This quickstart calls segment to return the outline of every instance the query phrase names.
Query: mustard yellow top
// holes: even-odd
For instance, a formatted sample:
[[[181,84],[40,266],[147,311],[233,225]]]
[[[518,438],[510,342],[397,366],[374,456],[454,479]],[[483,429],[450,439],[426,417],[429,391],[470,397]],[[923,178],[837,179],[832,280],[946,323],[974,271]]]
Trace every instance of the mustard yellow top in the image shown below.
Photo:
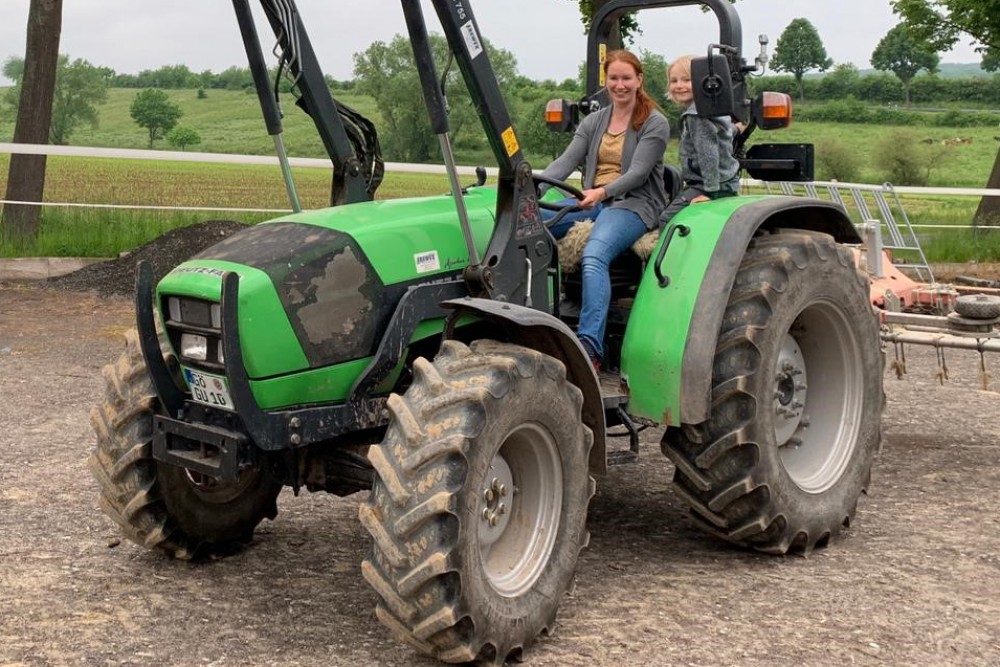
[[[621,176],[621,163],[625,134],[625,130],[618,133],[605,132],[602,138],[598,154],[594,184],[595,188],[609,184]]]

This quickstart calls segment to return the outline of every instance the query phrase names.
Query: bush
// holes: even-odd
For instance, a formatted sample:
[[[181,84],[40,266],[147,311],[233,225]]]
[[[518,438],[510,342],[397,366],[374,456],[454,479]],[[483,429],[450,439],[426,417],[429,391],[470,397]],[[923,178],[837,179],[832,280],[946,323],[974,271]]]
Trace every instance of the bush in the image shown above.
[[[990,127],[995,126],[1000,118],[997,114],[986,112],[975,112],[963,111],[956,109],[950,109],[942,113],[931,116],[931,124],[935,126],[944,127]]]
[[[843,182],[856,182],[860,172],[860,159],[857,153],[845,142],[837,138],[827,138],[819,141],[816,146],[816,158],[820,180],[835,180]]]
[[[951,156],[946,147],[939,144],[930,144],[920,141],[915,134],[902,130],[887,133],[874,146],[875,163],[883,172],[883,178],[894,185],[911,186],[927,186],[932,171],[943,166]]]
[[[820,106],[806,107],[796,111],[796,117],[802,120],[808,120],[824,122],[847,123],[865,123],[870,122],[870,114],[868,105],[849,95],[846,99],[833,101]]]

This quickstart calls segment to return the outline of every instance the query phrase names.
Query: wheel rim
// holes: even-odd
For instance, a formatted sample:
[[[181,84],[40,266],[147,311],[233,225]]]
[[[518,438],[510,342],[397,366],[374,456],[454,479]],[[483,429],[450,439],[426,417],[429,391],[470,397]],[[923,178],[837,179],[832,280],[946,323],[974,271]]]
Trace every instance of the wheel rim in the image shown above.
[[[830,302],[819,302],[804,308],[784,337],[774,372],[773,414],[775,442],[779,448],[781,462],[794,483],[808,493],[820,493],[832,487],[842,476],[856,447],[860,426],[864,388],[862,358],[856,335],[839,306]]]
[[[503,596],[514,597],[522,594],[533,586],[549,561],[559,528],[563,490],[562,468],[557,444],[551,433],[539,423],[527,423],[513,430],[504,441],[491,463],[480,490],[477,512],[480,553],[485,574],[492,587]]]

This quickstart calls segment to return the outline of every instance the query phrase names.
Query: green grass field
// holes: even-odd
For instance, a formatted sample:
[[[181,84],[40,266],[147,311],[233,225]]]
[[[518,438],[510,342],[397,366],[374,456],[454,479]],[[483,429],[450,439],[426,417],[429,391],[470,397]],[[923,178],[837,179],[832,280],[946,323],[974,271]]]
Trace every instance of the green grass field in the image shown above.
[[[45,201],[127,205],[285,209],[289,206],[277,167],[55,157],[49,159]],[[931,175],[932,186],[983,187],[997,152],[999,128],[888,127],[883,126],[800,122],[785,130],[755,135],[760,142],[805,142],[818,144],[835,139],[850,146],[861,159],[861,182],[882,183],[886,178],[876,170],[874,156],[878,140],[888,132],[902,131],[913,141],[933,146],[939,155]],[[33,247],[15,252],[20,255],[110,256],[132,248],[172,228],[211,218],[227,218],[251,222],[274,216],[267,213],[193,212],[45,207],[41,237]],[[203,142],[192,149],[207,152],[272,155],[273,143],[265,131],[253,93],[209,89],[206,99],[198,99],[195,90],[166,91],[185,112],[180,124],[197,129]],[[129,118],[128,107],[136,90],[113,89],[100,111],[101,126],[80,128],[72,137],[73,145],[136,148],[147,147],[147,133]],[[989,236],[947,231],[921,233],[930,256],[940,255],[937,261],[1000,259],[1000,245]],[[968,225],[978,202],[974,197],[908,197],[905,204],[913,223]],[[286,108],[285,140],[290,156],[326,157],[309,119],[295,108]],[[388,173],[378,198],[415,196],[448,191],[445,176]],[[304,207],[323,207],[329,198],[330,172],[324,169],[295,169],[295,177]],[[379,123],[374,101],[366,96],[345,95],[339,98]],[[13,131],[11,118],[0,116],[0,141],[9,141]],[[9,156],[0,155],[0,188],[5,187]],[[970,142],[938,149],[945,138],[972,138]],[[675,140],[667,149],[667,161],[677,154]],[[0,248],[0,257],[15,254],[12,248]],[[475,164],[459,153],[456,159],[463,164]],[[154,147],[169,148],[162,140]]]

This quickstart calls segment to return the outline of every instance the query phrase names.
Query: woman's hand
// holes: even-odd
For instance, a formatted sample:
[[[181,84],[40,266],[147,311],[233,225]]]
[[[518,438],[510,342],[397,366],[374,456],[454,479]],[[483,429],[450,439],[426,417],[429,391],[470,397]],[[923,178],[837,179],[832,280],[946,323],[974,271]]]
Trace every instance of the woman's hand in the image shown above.
[[[599,188],[585,190],[583,191],[584,199],[580,200],[579,206],[584,209],[588,210],[594,207],[598,203],[607,198],[606,191],[603,187],[598,187]]]
[[[691,199],[690,204],[696,204],[712,200],[707,196],[703,194],[700,194],[695,197]]]

